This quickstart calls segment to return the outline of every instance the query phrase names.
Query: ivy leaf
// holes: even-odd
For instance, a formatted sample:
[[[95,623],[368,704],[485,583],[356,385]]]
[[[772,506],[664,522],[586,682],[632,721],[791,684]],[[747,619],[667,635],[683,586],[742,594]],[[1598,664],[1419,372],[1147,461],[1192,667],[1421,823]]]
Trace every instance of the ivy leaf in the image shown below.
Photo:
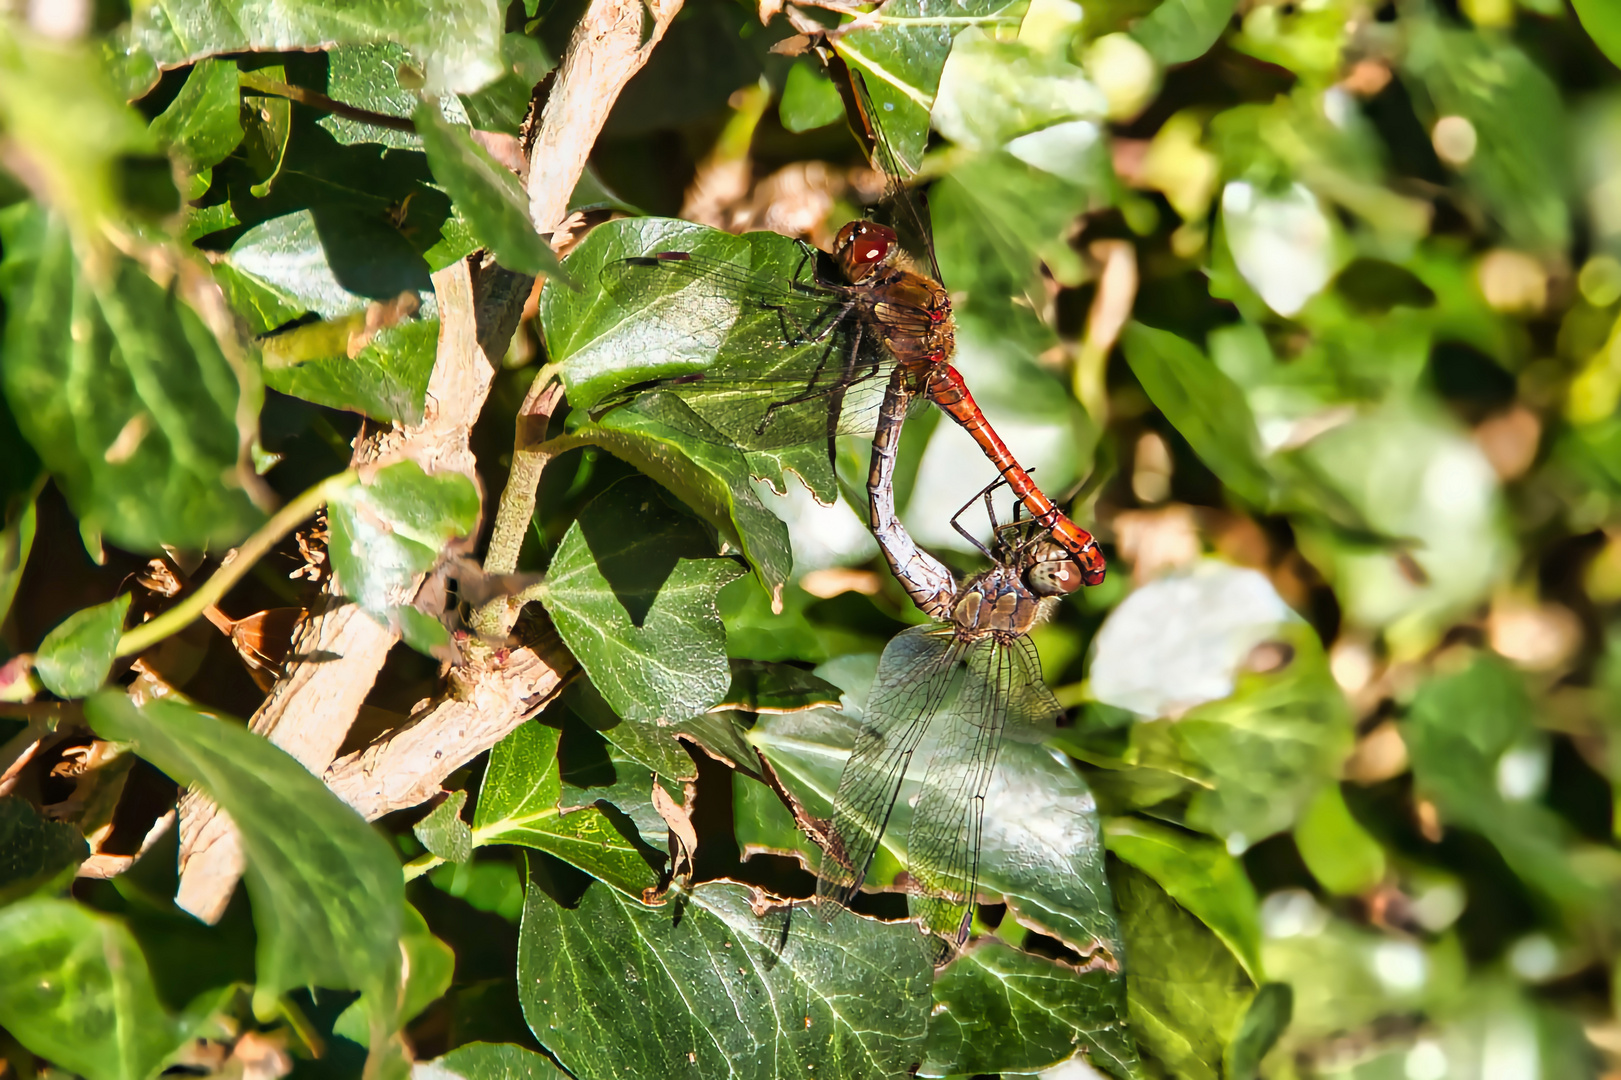
[[[207,189],[212,167],[224,160],[242,141],[244,132],[240,119],[241,107],[237,66],[234,62],[210,59],[197,63],[188,74],[186,82],[173,102],[151,122],[150,130],[177,155],[192,178],[192,189],[184,194],[189,198],[197,198]]]
[[[256,962],[258,1011],[264,1012],[279,993],[304,986],[363,990],[374,1004],[372,1053],[382,1051],[378,1036],[393,1032],[400,973],[401,914],[405,904],[399,863],[387,841],[293,757],[234,721],[162,699],[138,708],[123,693],[109,690],[85,702],[86,717],[101,738],[130,743],[136,753],[179,782],[196,784],[229,815],[240,833],[258,940]]]
[[[456,957],[451,947],[433,935],[422,915],[408,902],[405,906],[400,943],[404,955],[407,978],[399,1014],[400,1022],[408,1022],[445,994],[452,982]],[[334,1023],[334,1033],[364,1045],[368,1041],[367,1016],[373,1006],[364,996],[350,1004]]]
[[[1192,343],[1172,333],[1133,323],[1126,329],[1122,341],[1127,360],[1148,395],[1202,459],[1228,488],[1252,505],[1264,509],[1271,503],[1273,479],[1262,461],[1258,431],[1242,390]]]
[[[103,685],[110,672],[132,596],[126,592],[106,603],[81,610],[70,616],[48,634],[41,645],[36,658],[35,669],[41,680],[51,692],[64,699],[85,697]]]
[[[1130,1024],[1147,1057],[1181,1080],[1221,1080],[1224,1053],[1238,1031],[1257,990],[1254,983],[1224,944],[1207,928],[1163,893],[1147,876],[1127,865],[1111,874],[1121,906],[1122,924],[1129,961],[1126,973]]]
[[[144,954],[123,921],[70,901],[36,897],[0,909],[0,965],[7,975],[0,982],[0,1024],[30,1051],[89,1080],[147,1080],[193,1036],[190,1026],[163,1010]]]
[[[924,1074],[934,1076],[985,1073],[1039,1073],[1080,1053],[1094,1065],[1123,1080],[1142,1076],[1133,1041],[1126,1025],[1126,1004],[1118,956],[1097,956],[1078,967],[1023,952],[994,937],[982,940],[945,967],[935,980]]]
[[[414,119],[436,179],[444,186],[480,241],[506,268],[532,275],[559,275],[562,268],[547,242],[535,230],[529,219],[528,198],[517,178],[471,139],[466,129],[448,123],[435,103],[425,102],[416,109]]]
[[[1174,900],[1209,927],[1232,952],[1252,978],[1258,981],[1262,978],[1259,900],[1242,864],[1220,844],[1136,817],[1113,818],[1106,824],[1105,837],[1110,852],[1148,875]]]
[[[735,561],[713,558],[713,544],[693,520],[669,505],[661,489],[641,477],[616,483],[585,508],[563,538],[539,594],[563,638],[614,712],[627,721],[679,721],[709,710],[725,693],[731,680],[725,652],[725,631],[715,603],[719,588],[743,572]]]
[[[27,800],[17,796],[0,797],[0,906],[34,892],[52,890],[68,881],[77,867],[90,854],[86,841],[70,823],[46,820]]]
[[[778,603],[792,565],[787,525],[764,505],[750,481],[751,461],[675,396],[653,391],[640,395],[624,407],[613,409],[596,422],[584,424],[555,445],[558,450],[587,443],[600,446],[664,485],[743,550],[761,583]]]
[[[878,113],[875,121],[882,127],[902,169],[909,175],[917,171],[928,139],[930,115],[941,75],[957,33],[970,25],[989,31],[1017,25],[1016,4],[1003,0],[888,0],[879,10],[872,26],[846,33],[836,41],[836,50],[852,68],[860,72]]]
[[[426,474],[415,462],[403,462],[378,470],[368,479],[344,489],[329,502],[330,539],[329,551],[334,571],[344,593],[381,621],[391,621],[396,607],[407,599],[403,594],[414,578],[432,568],[450,540],[469,534],[477,524],[479,509],[478,491],[467,477],[458,473]]]
[[[417,1064],[412,1071],[413,1080],[556,1080],[566,1080],[567,1076],[549,1059],[534,1051],[511,1044],[473,1042],[465,1044],[438,1058]]]
[[[78,265],[65,221],[30,203],[0,211],[0,238],[6,248],[0,283],[9,316],[5,327],[3,385],[13,417],[64,492],[84,528],[132,551],[157,551],[164,543],[191,550],[228,547],[263,520],[236,477],[243,436],[236,421],[246,404],[255,415],[260,390],[230,365],[212,334],[174,290],[159,285],[133,260],[114,254],[103,272],[90,276]]]
[[[626,836],[623,826],[594,805],[562,811],[560,804],[563,789],[557,752],[559,730],[533,721],[519,726],[492,750],[473,823],[472,840],[475,845],[516,844],[553,854],[636,899],[658,884],[663,857],[634,834]]]
[[[491,0],[409,0],[404,5],[386,0],[358,0],[337,9],[325,4],[288,0],[267,5],[238,0],[173,0],[158,7],[138,7],[128,31],[130,43],[149,54],[160,67],[180,66],[204,57],[226,53],[314,51],[337,46],[395,41],[423,60],[429,93],[472,92],[500,74],[499,42],[502,29],[502,8]]]
[[[592,231],[563,263],[566,270],[582,287],[577,291],[548,283],[540,302],[548,354],[558,363],[571,404],[586,413],[615,402],[618,395],[650,381],[703,373],[732,382],[752,380],[769,387],[777,374],[796,377],[819,363],[826,341],[785,344],[781,314],[747,301],[742,288],[710,279],[698,285],[683,275],[668,275],[614,295],[603,281],[620,259],[676,249],[733,265],[737,275],[788,283],[810,274],[807,247],[776,233],[756,232],[737,236],[690,223],[654,218],[614,220]],[[694,394],[682,400],[728,444],[745,451],[750,472],[784,492],[789,470],[799,474],[823,504],[839,498],[837,483],[826,460],[826,402],[817,399],[799,411],[776,412],[772,424],[804,434],[803,440],[784,447],[760,445],[759,430],[771,403],[769,395],[741,399]],[[715,456],[713,434],[680,420],[671,434],[659,436],[719,479],[729,478],[736,466]],[[864,414],[883,392],[876,380],[866,380],[845,397],[846,415]],[[611,423],[612,411],[601,414],[602,424]],[[680,397],[679,386],[666,391]]]
[[[430,853],[448,862],[463,863],[472,858],[473,840],[470,828],[461,817],[461,812],[467,801],[467,791],[459,790],[451,793],[413,828],[413,833]]]
[[[846,915],[829,923],[805,913],[788,922],[785,945],[781,920],[756,917],[744,887],[726,881],[701,886],[662,909],[646,908],[607,888],[590,886],[576,907],[562,907],[535,884],[527,890],[519,943],[518,984],[526,1021],[550,1051],[575,1075],[654,1080],[724,1074],[743,1080],[822,1075],[856,1080],[904,1075],[922,1059],[930,979],[929,959],[916,927]]]
[[[1161,65],[1169,65],[1185,63],[1203,56],[1217,41],[1230,22],[1236,6],[1235,0],[1164,0],[1133,25],[1131,33]]]

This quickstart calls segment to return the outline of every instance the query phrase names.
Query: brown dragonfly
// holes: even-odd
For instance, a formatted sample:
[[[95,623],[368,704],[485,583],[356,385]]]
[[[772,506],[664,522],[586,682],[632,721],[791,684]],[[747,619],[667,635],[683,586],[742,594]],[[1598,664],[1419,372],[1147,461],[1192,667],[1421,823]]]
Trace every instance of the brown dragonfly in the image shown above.
[[[844,433],[871,434],[888,374],[901,381],[909,401],[932,401],[971,435],[1034,520],[1078,564],[1085,585],[1103,581],[1107,565],[1092,535],[1069,519],[1038,487],[991,426],[951,362],[955,349],[955,328],[949,295],[943,284],[923,212],[905,186],[900,167],[863,84],[829,51],[828,56],[873,164],[885,172],[891,193],[887,200],[917,235],[928,274],[909,268],[894,227],[861,219],[842,227],[830,254],[803,243],[797,268],[790,274],[773,274],[692,250],[653,251],[608,263],[600,273],[605,290],[626,312],[661,322],[716,349],[723,358],[700,372],[645,382],[621,389],[607,408],[638,394],[660,391],[678,396],[726,441],[745,450],[768,450],[823,441]]]
[[[993,566],[958,588],[950,571],[913,543],[893,513],[894,444],[909,394],[899,373],[890,382],[874,443],[869,489],[872,528],[894,572],[917,604],[939,621],[904,631],[890,642],[882,655],[852,753],[840,776],[831,820],[816,838],[823,848],[817,893],[828,917],[852,900],[866,877],[915,756],[929,746],[919,794],[904,843],[914,918],[944,943],[935,958],[941,962],[966,940],[976,894],[985,796],[1004,735],[1040,736],[1063,711],[1042,680],[1039,657],[1028,635],[1060,598],[1082,587],[1083,569],[1030,518],[998,523],[990,498],[1000,479],[980,493],[992,525],[993,547],[979,545]]]

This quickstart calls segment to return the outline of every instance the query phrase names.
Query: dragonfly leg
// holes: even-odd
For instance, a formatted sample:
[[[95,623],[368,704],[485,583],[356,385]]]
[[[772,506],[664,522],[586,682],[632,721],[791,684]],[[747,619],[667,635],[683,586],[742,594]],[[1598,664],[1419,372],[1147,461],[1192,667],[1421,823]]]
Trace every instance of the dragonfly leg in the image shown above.
[[[833,351],[840,342],[834,337],[823,351],[808,383],[800,392],[786,399],[770,403],[756,429],[756,435],[762,435],[771,423],[779,409],[814,399],[829,392],[819,386]],[[842,391],[850,385],[856,370],[854,358],[858,355],[862,335],[860,325],[858,321],[847,358],[841,367],[840,375],[834,391],[839,395],[831,401],[829,411],[829,439],[837,434],[838,412],[842,402]]]
[[[983,498],[994,535],[1000,530],[991,500],[991,496],[995,489],[1007,483],[1005,476],[1000,475],[968,500],[950,519],[951,526],[988,559],[994,560],[992,553],[976,538],[961,525],[959,519],[977,501]]]

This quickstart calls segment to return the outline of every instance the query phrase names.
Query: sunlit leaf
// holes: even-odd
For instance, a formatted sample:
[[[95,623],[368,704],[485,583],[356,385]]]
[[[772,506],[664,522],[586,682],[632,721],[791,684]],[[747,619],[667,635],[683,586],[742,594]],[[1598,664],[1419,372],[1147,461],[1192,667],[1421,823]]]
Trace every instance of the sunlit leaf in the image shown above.
[[[909,924],[883,924],[849,914],[830,923],[802,911],[788,923],[785,942],[780,915],[764,921],[751,911],[744,887],[719,881],[701,887],[660,909],[646,908],[605,887],[591,886],[575,907],[563,907],[533,884],[527,893],[519,946],[519,993],[530,1028],[571,1073],[652,1079],[714,1076],[716,1069],[738,1078],[824,1075],[857,1079],[904,1075],[921,1061],[929,1001],[930,965],[921,935]]]
[[[233,367],[206,326],[175,291],[159,284],[131,259],[115,255],[101,273],[90,274],[77,262],[66,225],[60,218],[23,204],[0,213],[0,233],[5,243],[4,294],[8,310],[5,340],[4,388],[12,414],[86,527],[133,551],[153,551],[164,543],[197,550],[237,542],[262,518],[235,477],[242,436],[237,424],[244,398],[254,406],[261,391],[244,370]]]
[[[485,1042],[475,1042],[465,1044],[432,1061],[418,1063],[411,1072],[414,1080],[558,1080],[566,1076],[545,1056],[520,1046]]]
[[[99,688],[107,679],[131,600],[130,593],[124,593],[111,601],[76,612],[54,629],[42,642],[36,660],[35,669],[45,686],[61,698],[84,697]]]
[[[1236,5],[1234,0],[1164,0],[1134,25],[1131,32],[1161,64],[1178,64],[1193,60],[1205,54],[1215,43],[1231,20]]]
[[[636,835],[626,836],[620,824],[595,806],[561,807],[563,789],[557,752],[559,729],[532,722],[520,726],[493,749],[472,825],[474,845],[515,844],[551,853],[636,899],[658,883],[663,851],[652,848]]]
[[[714,603],[718,589],[743,571],[734,561],[714,558],[714,547],[697,523],[669,505],[660,489],[643,479],[620,482],[591,503],[570,528],[551,563],[541,598],[562,636],[614,712],[629,721],[682,720],[711,708],[725,694],[730,678],[725,656],[725,632]]]
[[[949,964],[936,978],[924,1074],[936,1076],[993,1072],[1038,1072],[1079,1054],[1106,1074],[1126,1080],[1141,1076],[1135,1046],[1127,1029],[1124,987],[1119,978],[1117,957],[1094,957],[1079,968],[1013,949],[995,937],[982,941]]]
[[[133,936],[121,921],[73,902],[53,899],[31,899],[0,908],[0,961],[7,975],[0,983],[0,1024],[30,1051],[90,1080],[146,1080],[192,1037],[190,1031],[159,1004],[147,962]]]
[[[198,784],[231,818],[240,834],[257,935],[257,995],[266,1005],[285,990],[307,986],[362,990],[374,996],[372,1049],[379,1052],[375,1034],[392,1032],[400,968],[401,913],[404,909],[403,878],[389,843],[295,759],[235,721],[160,699],[138,709],[123,692],[109,690],[85,703],[86,716],[101,737],[131,744],[134,751],[177,781]]]
[[[413,115],[436,179],[443,184],[481,242],[509,269],[532,275],[556,274],[561,268],[548,243],[537,233],[528,216],[528,197],[518,179],[472,140],[466,130],[447,123],[434,104],[424,102]]]
[[[433,935],[422,915],[411,904],[406,903],[400,941],[407,976],[398,1017],[403,1023],[413,1019],[449,989],[454,972],[455,954],[451,947]],[[368,1042],[368,1015],[372,1004],[363,997],[350,1004],[334,1024],[334,1032],[361,1044]]]
[[[365,0],[338,9],[304,0],[282,0],[265,6],[233,0],[180,0],[157,7],[140,7],[128,34],[133,44],[147,52],[162,66],[177,66],[208,55],[245,51],[275,52],[396,41],[422,60],[429,92],[474,91],[499,73],[500,8],[490,0],[413,0],[404,7],[381,0]]]
[[[418,576],[432,567],[450,541],[474,530],[479,514],[479,494],[467,476],[452,471],[428,476],[415,462],[402,462],[384,468],[344,490],[329,503],[330,536],[329,553],[342,593],[385,622],[396,606],[410,599],[401,592]]]

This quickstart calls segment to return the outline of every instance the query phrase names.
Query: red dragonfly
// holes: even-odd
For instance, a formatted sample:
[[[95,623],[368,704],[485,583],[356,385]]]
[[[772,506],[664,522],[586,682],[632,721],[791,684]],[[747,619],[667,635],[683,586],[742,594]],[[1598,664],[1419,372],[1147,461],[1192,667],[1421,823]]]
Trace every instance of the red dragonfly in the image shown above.
[[[1076,561],[1085,585],[1101,584],[1107,564],[1092,534],[1075,524],[1039,489],[989,423],[950,361],[955,349],[955,324],[923,215],[905,187],[899,164],[862,83],[829,49],[827,57],[858,123],[871,160],[888,178],[891,202],[917,233],[931,276],[906,268],[896,230],[872,221],[856,220],[841,228],[831,255],[802,242],[800,263],[791,276],[764,274],[737,263],[691,251],[656,251],[611,262],[601,272],[605,290],[623,307],[703,342],[716,351],[716,360],[701,372],[642,383],[624,389],[610,406],[637,394],[663,390],[680,398],[727,442],[746,450],[766,450],[827,440],[844,433],[870,434],[886,372],[896,373],[910,398],[933,401],[972,436],[1035,521]]]
[[[891,378],[874,442],[869,488],[872,529],[893,569],[916,603],[941,621],[903,631],[882,654],[855,745],[839,779],[832,820],[815,837],[824,849],[818,880],[817,898],[847,907],[865,880],[915,754],[927,744],[927,764],[904,844],[915,919],[944,942],[935,959],[941,963],[966,940],[976,893],[984,801],[1002,739],[1011,729],[1026,737],[1047,727],[1063,711],[1042,680],[1039,657],[1027,635],[1058,599],[1082,587],[1083,569],[1028,518],[999,526],[989,497],[1001,478],[980,493],[992,522],[993,549],[980,548],[994,564],[959,589],[949,570],[915,545],[893,514],[894,441],[908,403],[904,377],[899,371]],[[840,908],[829,903],[823,914],[829,917]]]

